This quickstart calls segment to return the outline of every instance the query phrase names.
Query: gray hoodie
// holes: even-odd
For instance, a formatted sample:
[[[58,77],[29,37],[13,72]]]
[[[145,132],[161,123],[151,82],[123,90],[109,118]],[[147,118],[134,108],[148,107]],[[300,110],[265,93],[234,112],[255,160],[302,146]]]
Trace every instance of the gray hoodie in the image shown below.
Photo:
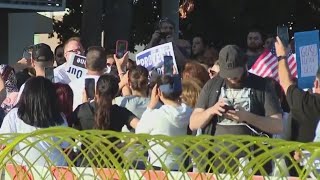
[[[182,105],[178,107],[168,106],[170,105],[164,105],[157,109],[152,110],[148,109],[144,112],[136,128],[136,134],[141,133],[153,135],[179,136],[187,135],[187,128],[189,124],[189,120],[192,112],[191,108],[184,104],[180,104]],[[148,150],[149,156],[149,160],[153,166],[162,167],[161,162],[165,164],[169,168],[172,170],[178,170],[180,165],[182,165],[182,150],[176,147],[167,141],[161,140],[161,143],[157,142],[151,141],[149,143],[151,149]]]

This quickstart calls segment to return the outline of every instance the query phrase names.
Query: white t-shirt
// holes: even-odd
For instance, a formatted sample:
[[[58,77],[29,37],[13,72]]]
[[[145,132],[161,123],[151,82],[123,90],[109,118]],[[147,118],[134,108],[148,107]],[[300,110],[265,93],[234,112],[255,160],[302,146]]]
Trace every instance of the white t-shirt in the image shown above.
[[[86,75],[82,77],[71,82],[69,85],[71,88],[73,92],[74,96],[73,106],[73,110],[74,110],[81,104],[83,104],[82,99],[83,101],[83,92],[85,88],[85,79],[90,78],[96,79],[95,80],[95,85],[96,85],[98,80],[100,76],[94,75]]]
[[[61,166],[65,166],[66,164],[62,149],[65,149],[69,147],[69,144],[63,141],[60,145],[61,149],[53,148],[49,142],[54,143],[58,142],[60,139],[53,137],[47,137],[48,142],[43,140],[39,142],[39,139],[35,137],[29,137],[22,141],[29,143],[27,144],[36,143],[31,146],[21,142],[16,145],[14,149],[13,156],[13,160],[18,164],[24,165],[33,164],[39,166],[46,166],[50,165]],[[3,121],[2,125],[0,129],[0,134],[11,133],[28,133],[33,132],[41,128],[34,127],[27,124],[21,119],[18,116],[17,111],[18,113],[18,108],[14,108],[6,115]],[[67,123],[64,117],[64,122],[61,126],[68,127]],[[15,154],[15,151],[20,153]],[[40,137],[44,139],[44,136]],[[58,145],[54,146],[58,147]],[[48,163],[46,159],[48,159]]]
[[[187,128],[189,124],[190,117],[193,110],[184,104],[182,102],[181,106],[177,107],[166,105],[161,106],[159,109],[154,109],[152,110],[148,108],[146,110],[143,114],[136,128],[136,134],[164,135],[173,137],[178,136],[187,135]],[[164,165],[172,170],[179,170],[179,162],[183,162],[184,156],[181,156],[183,153],[181,148],[174,145],[166,141],[162,141],[161,143],[153,141],[149,141],[150,148],[148,151],[149,157],[149,161],[153,166],[160,167],[164,164]]]
[[[68,84],[72,81],[71,80],[68,75],[68,74],[65,69],[66,63],[63,64],[59,66],[54,69],[54,75],[55,83],[59,83]]]

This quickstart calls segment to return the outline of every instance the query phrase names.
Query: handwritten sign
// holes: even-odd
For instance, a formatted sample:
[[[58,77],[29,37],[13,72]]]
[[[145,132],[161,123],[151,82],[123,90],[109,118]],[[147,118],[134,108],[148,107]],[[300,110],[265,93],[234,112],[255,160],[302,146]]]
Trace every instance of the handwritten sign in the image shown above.
[[[159,74],[163,74],[164,58],[164,56],[172,56],[173,58],[173,63],[175,67],[176,70],[177,68],[176,60],[175,58],[172,43],[168,43],[157,46],[154,47],[141,52],[136,55],[136,64],[139,65],[146,67],[149,71],[155,70],[156,69],[157,70]]]
[[[296,56],[298,75],[298,84],[300,88],[304,89],[308,89],[313,87],[313,83],[320,63],[319,58],[319,32],[318,30],[316,31],[311,31],[301,32],[295,33],[295,40]]]
[[[67,62],[66,71],[68,75],[71,80],[72,81],[76,79],[78,79],[85,75],[87,73],[87,69],[85,67],[86,61],[86,57],[80,55],[74,54],[72,54]]]
[[[313,76],[316,74],[318,67],[318,53],[317,44],[312,44],[314,45],[303,46],[299,48],[300,54],[301,72],[301,77],[308,77]]]

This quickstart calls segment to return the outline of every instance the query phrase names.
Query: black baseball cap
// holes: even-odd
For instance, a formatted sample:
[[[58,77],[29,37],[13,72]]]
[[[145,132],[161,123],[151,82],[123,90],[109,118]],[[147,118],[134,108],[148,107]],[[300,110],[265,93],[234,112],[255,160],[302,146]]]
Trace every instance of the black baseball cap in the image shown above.
[[[240,77],[243,75],[245,68],[246,65],[245,60],[245,55],[238,46],[234,45],[228,45],[221,49],[221,50],[219,54],[219,59],[220,71],[219,73],[222,78],[233,78]]]
[[[33,46],[32,54],[32,58],[34,61],[43,62],[53,61],[54,60],[54,56],[52,51],[50,47],[46,44],[42,43],[38,44],[37,44]]]

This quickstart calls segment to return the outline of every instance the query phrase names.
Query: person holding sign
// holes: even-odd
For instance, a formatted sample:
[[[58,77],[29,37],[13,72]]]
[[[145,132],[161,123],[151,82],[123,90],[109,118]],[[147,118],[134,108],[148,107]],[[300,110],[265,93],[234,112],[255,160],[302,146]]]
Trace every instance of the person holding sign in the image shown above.
[[[170,19],[166,18],[159,20],[159,22],[158,29],[154,32],[151,39],[146,48],[147,49],[163,44],[167,43],[172,42],[175,57],[177,62],[178,68],[178,69],[183,68],[187,57],[191,56],[191,46],[189,42],[185,40],[180,39],[176,39],[174,36],[175,28],[174,30],[175,25]]]
[[[85,88],[85,79],[89,79],[91,78],[95,80],[95,82],[97,82],[100,76],[104,74],[106,66],[106,55],[105,50],[103,47],[97,46],[93,46],[88,48],[88,51],[86,57],[86,67],[88,71],[87,74],[78,79],[75,80],[70,83],[69,84],[74,94],[73,109],[76,109],[81,103],[82,105],[82,98],[83,92]]]
[[[71,58],[72,53],[76,54],[81,55],[84,53],[84,50],[82,45],[80,41],[80,38],[76,37],[72,37],[65,43],[64,48],[64,56],[66,60],[67,61]],[[68,62],[65,63],[63,64],[54,69],[55,81],[57,83],[69,84],[71,81],[68,74],[66,70],[66,67],[67,63]]]
[[[276,53],[278,57],[279,62],[278,66],[279,70],[279,77],[280,83],[283,88],[291,111],[293,124],[298,124],[293,135],[294,136],[292,140],[296,140],[302,142],[310,142],[314,139],[314,134],[320,115],[320,96],[316,94],[311,94],[310,92],[304,91],[297,86],[292,79],[291,75],[287,61],[287,51],[279,37],[277,37],[277,42],[275,43]],[[316,93],[320,92],[320,72],[318,68],[317,76],[314,82],[314,88]]]

